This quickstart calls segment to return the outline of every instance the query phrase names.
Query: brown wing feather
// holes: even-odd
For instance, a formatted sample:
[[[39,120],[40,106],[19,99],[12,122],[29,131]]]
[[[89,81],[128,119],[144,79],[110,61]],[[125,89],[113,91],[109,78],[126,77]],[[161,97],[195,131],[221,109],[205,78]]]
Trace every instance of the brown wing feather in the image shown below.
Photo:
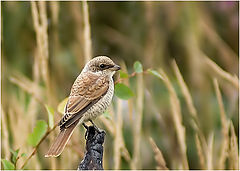
[[[75,81],[72,87],[69,99],[65,110],[66,114],[65,115],[62,119],[59,124],[61,126],[66,125],[70,126],[73,120],[72,118],[77,116],[78,114],[77,118],[80,118],[86,111],[86,109],[88,109],[99,100],[100,97],[104,95],[107,91],[109,86],[109,81],[107,77],[100,77],[94,74],[86,73],[87,74],[80,75]],[[66,122],[71,122],[69,123]]]

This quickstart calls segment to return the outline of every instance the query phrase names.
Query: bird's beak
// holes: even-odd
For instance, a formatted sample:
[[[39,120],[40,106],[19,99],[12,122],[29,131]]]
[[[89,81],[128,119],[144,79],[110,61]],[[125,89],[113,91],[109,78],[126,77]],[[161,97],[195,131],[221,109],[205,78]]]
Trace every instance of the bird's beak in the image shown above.
[[[113,71],[117,71],[121,69],[122,68],[118,65],[115,65],[111,68]]]

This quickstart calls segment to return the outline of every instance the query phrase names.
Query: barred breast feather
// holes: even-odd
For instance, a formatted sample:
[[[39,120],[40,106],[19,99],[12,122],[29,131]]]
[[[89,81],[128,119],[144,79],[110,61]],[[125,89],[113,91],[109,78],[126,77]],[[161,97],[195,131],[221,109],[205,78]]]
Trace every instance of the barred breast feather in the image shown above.
[[[109,106],[112,100],[112,99],[114,92],[114,83],[112,79],[110,79],[109,82],[109,88],[104,96],[89,109],[86,112],[80,120],[80,123],[87,121],[90,119],[93,119],[105,112],[106,110]]]

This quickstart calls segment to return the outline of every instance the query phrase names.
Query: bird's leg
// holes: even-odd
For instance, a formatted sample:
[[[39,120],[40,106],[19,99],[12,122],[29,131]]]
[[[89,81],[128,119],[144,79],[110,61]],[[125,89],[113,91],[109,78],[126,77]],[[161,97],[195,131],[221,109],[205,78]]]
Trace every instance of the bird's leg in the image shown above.
[[[99,134],[101,132],[97,126],[96,126],[92,120],[89,120],[92,124],[95,129],[95,131],[96,129]]]
[[[84,123],[82,123],[82,124],[86,130],[88,130],[88,126]]]
[[[88,133],[89,131],[89,127],[84,123],[82,123],[82,124],[86,130],[85,136],[85,140],[87,140]]]

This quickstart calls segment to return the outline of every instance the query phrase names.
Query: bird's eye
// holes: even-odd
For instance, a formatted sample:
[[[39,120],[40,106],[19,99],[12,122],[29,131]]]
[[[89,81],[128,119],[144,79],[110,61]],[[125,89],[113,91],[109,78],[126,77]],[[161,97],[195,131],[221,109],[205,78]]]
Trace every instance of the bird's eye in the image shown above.
[[[107,65],[104,64],[100,64],[100,68],[103,68]]]

